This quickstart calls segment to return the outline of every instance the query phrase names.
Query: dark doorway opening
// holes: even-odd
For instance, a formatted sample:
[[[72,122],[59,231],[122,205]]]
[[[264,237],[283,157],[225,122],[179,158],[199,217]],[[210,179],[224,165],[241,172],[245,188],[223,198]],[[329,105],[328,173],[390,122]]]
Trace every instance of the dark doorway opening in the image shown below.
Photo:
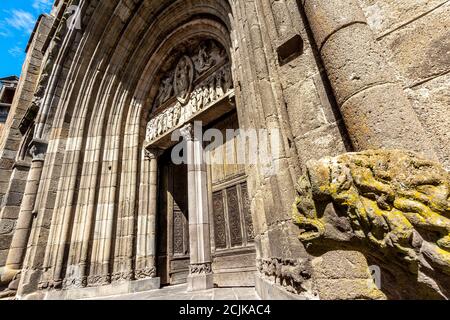
[[[187,165],[183,164],[179,165],[175,165],[171,160],[171,148],[161,156],[159,163],[159,194],[157,234],[157,246],[158,250],[157,265],[158,275],[161,279],[161,284],[164,286],[186,283],[189,272],[189,264],[190,260],[189,251],[189,227],[187,175]]]

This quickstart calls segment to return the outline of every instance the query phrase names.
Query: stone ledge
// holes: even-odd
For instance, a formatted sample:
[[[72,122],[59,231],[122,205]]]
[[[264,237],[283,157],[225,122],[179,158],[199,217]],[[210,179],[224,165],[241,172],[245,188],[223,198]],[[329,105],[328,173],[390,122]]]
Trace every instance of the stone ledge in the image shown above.
[[[148,279],[118,283],[97,287],[81,288],[66,290],[43,292],[22,297],[21,300],[66,300],[89,299],[105,297],[150,291],[160,289],[161,285],[160,282],[160,278],[152,278]]]
[[[318,300],[318,298],[312,295],[307,293],[300,295],[296,295],[288,292],[276,284],[271,282],[257,274],[255,278],[256,287],[255,288],[257,293],[262,300]]]

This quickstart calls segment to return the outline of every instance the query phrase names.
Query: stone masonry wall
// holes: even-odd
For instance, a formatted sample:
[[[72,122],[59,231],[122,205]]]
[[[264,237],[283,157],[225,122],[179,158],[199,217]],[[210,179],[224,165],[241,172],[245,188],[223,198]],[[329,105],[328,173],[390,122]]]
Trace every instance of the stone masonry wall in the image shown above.
[[[450,133],[448,129],[450,125],[450,100],[448,90],[450,83],[450,61],[449,57],[450,51],[450,1],[446,0],[358,0],[366,15],[368,24],[376,35],[377,40],[384,49],[387,57],[403,86],[430,139],[436,141],[435,148],[440,160],[450,170]]]
[[[30,41],[20,80],[7,122],[0,138],[0,252],[0,266],[4,266],[13,234],[14,227],[18,216],[28,174],[30,163],[30,157],[24,154],[22,161],[15,161],[21,158],[18,154],[22,147],[27,141],[20,132],[19,127],[23,117],[33,99],[35,89],[41,72],[43,55],[42,49],[50,29],[53,20],[52,16],[42,15],[37,23],[34,35]]]

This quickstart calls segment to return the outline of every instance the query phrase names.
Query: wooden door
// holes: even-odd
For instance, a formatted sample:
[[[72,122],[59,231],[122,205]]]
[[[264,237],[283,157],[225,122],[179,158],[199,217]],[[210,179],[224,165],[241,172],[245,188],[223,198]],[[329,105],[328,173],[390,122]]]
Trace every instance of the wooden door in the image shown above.
[[[162,285],[172,285],[186,283],[189,272],[189,235],[188,212],[187,166],[183,165],[174,165],[170,160],[170,152],[167,152],[160,160],[160,185],[159,206],[158,239],[158,268]]]
[[[207,156],[214,160],[211,160],[208,172],[210,197],[213,261],[214,283],[221,287],[246,286],[253,286],[256,269],[256,256],[254,242],[254,232],[253,223],[250,211],[250,206],[244,165],[237,162],[238,145],[239,141],[236,137],[211,150]],[[221,119],[218,123],[214,124],[213,128],[221,130],[226,137],[226,129],[239,129],[237,114],[233,113]],[[235,160],[230,162],[230,155],[234,156]]]

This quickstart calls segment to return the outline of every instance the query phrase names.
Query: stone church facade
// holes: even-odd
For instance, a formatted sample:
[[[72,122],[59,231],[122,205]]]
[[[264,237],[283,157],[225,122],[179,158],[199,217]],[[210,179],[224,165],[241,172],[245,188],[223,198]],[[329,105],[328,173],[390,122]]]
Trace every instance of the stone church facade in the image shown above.
[[[262,299],[448,299],[450,295],[450,110],[449,1],[440,0],[393,1],[383,0],[56,0],[51,14],[40,17],[33,32],[14,101],[0,139],[0,296],[22,299],[71,299],[146,291],[187,282],[189,292],[217,287],[254,287]],[[268,157],[269,161],[237,162],[242,146],[264,140],[264,133],[269,133],[264,148],[258,142],[254,153]],[[205,139],[209,129],[227,136],[222,142]],[[240,140],[240,134],[253,131],[257,134]],[[176,162],[174,153],[186,161]]]

